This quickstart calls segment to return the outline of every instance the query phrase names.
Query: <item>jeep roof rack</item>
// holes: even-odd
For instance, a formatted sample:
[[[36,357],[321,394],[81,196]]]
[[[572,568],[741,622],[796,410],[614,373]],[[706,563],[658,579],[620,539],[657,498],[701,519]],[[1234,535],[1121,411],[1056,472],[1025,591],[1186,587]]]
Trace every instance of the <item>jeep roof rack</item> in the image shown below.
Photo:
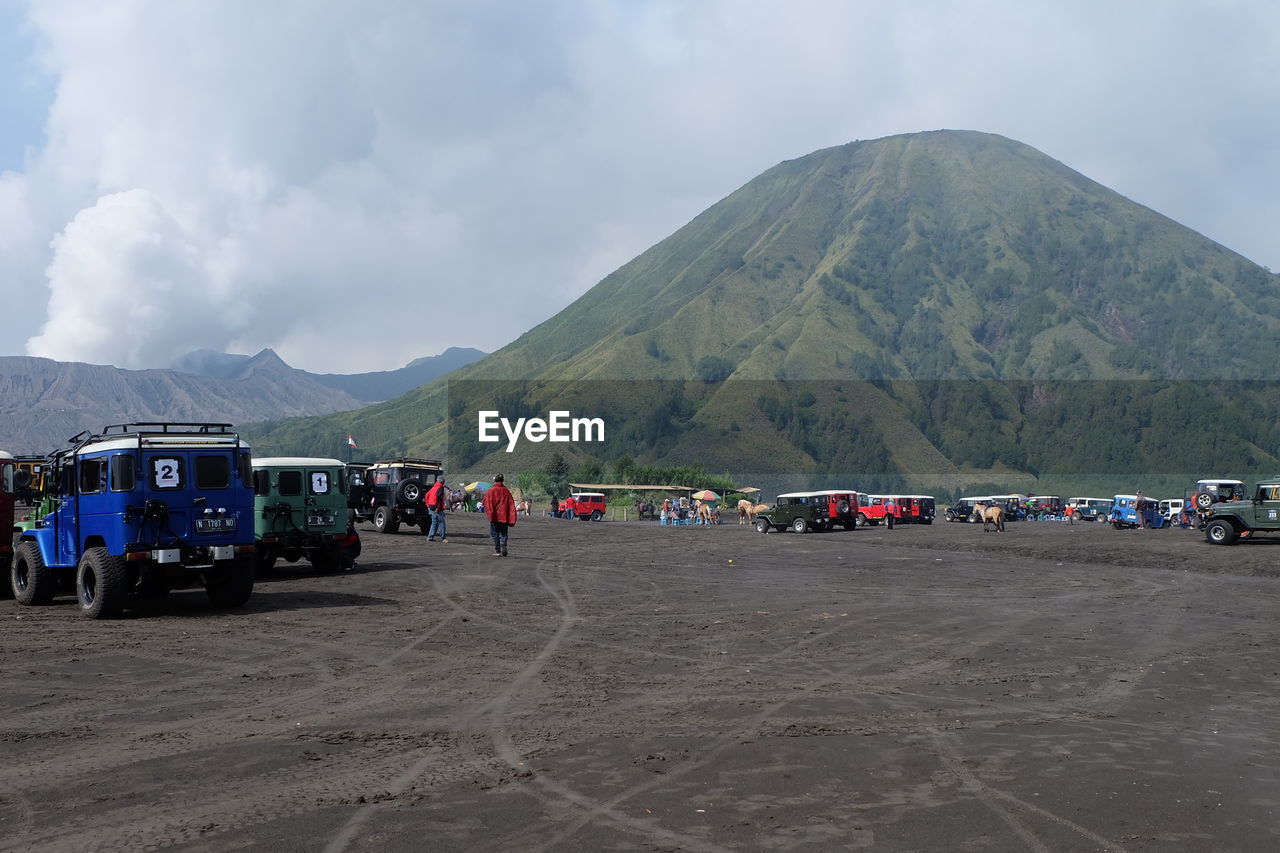
[[[52,461],[55,455],[74,455],[86,446],[112,438],[136,436],[140,446],[148,441],[145,437],[166,436],[170,439],[155,439],[156,442],[180,442],[183,437],[212,436],[222,440],[215,443],[240,445],[240,438],[230,423],[190,422],[137,422],[104,426],[99,434],[87,429],[67,440],[71,448],[56,451],[49,456]]]
[[[103,428],[101,435],[142,433],[189,434],[228,434],[233,429],[233,425],[229,423],[175,422],[139,422],[111,425]]]
[[[372,465],[415,465],[425,467],[442,467],[442,462],[439,460],[432,460],[416,458],[402,457],[392,458],[379,460]]]

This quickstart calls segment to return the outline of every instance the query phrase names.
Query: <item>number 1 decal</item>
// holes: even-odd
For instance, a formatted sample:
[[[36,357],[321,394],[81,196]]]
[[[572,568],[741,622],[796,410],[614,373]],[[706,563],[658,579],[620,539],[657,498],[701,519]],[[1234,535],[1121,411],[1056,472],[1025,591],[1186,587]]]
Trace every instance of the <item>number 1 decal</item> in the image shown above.
[[[329,477],[327,472],[319,471],[313,471],[310,476],[311,480],[311,489],[313,494],[326,494],[329,490]]]

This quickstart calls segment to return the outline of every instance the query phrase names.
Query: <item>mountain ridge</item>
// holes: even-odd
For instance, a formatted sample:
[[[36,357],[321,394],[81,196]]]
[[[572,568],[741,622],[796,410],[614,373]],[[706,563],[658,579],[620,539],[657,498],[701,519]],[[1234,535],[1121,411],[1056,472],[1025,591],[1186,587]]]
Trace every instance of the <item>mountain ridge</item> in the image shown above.
[[[107,424],[154,421],[211,421],[237,424],[356,410],[387,396],[396,396],[468,361],[477,350],[453,348],[438,356],[419,359],[402,369],[368,374],[312,374],[289,366],[269,347],[250,357],[197,349],[174,363],[184,368],[135,370],[26,356],[0,357],[0,448],[21,455],[43,455],[85,429],[96,430]]]
[[[650,462],[686,462],[707,455],[748,466],[788,468],[804,479],[840,474],[903,476],[937,472],[942,457],[947,475],[971,482],[987,469],[1036,475],[1061,462],[1051,445],[1029,440],[1035,431],[1065,428],[1054,401],[1068,399],[1133,436],[1177,429],[1178,406],[1202,406],[1186,423],[1235,423],[1220,451],[1274,465],[1253,413],[1263,405],[1246,384],[1270,378],[1270,367],[1253,352],[1280,347],[1280,278],[1222,246],[1017,141],[973,131],[933,131],[851,143],[785,161],[762,173],[609,275],[575,302],[491,355],[391,402],[353,414],[372,452],[449,453],[453,467],[466,470],[516,462],[535,467],[550,448],[532,446],[521,460],[488,452],[469,438],[478,405],[542,411],[574,398],[574,385],[600,380],[622,383],[608,395],[631,454]],[[263,441],[287,443],[329,433],[323,421],[263,427]],[[656,402],[646,408],[624,382],[720,383],[714,387],[648,388]],[[1169,465],[1205,465],[1204,458],[1163,434]],[[1243,391],[1237,400],[1218,390],[1188,396],[1169,383],[1224,383]],[[1118,470],[1126,443],[1107,441],[1096,471]],[[753,399],[742,394],[742,382],[777,383]],[[1116,381],[1136,383],[1128,401],[1116,392]],[[857,445],[863,462],[844,451]],[[580,457],[598,449],[571,448]]]

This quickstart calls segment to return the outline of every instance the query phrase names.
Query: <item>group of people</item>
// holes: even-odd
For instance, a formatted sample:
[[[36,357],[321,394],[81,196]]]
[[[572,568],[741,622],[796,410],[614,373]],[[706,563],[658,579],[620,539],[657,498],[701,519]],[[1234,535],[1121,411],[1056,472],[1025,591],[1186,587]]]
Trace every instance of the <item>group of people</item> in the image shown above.
[[[508,556],[509,529],[517,523],[517,502],[505,484],[503,475],[498,473],[479,506],[489,521],[490,537],[494,547],[494,556]],[[430,525],[427,532],[428,541],[433,541],[447,542],[445,511],[454,508],[453,493],[441,481],[437,481],[425,492],[424,501],[430,517]]]
[[[686,524],[719,524],[719,506],[713,502],[691,501],[684,497],[676,499],[666,498],[661,505],[659,512],[659,520],[661,525]]]

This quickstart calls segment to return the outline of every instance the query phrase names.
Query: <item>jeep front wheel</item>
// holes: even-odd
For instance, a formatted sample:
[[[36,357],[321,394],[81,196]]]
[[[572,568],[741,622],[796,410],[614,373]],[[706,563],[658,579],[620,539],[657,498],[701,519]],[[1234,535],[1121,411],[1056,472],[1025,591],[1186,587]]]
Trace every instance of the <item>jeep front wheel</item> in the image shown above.
[[[1234,526],[1229,522],[1219,519],[1209,523],[1205,530],[1206,540],[1212,544],[1227,545],[1232,545],[1236,543],[1238,534]]]
[[[80,560],[76,575],[76,590],[82,614],[94,619],[112,618],[121,615],[128,595],[126,570],[123,558],[110,555],[105,548],[96,547],[87,550]]]
[[[10,579],[14,598],[20,605],[43,605],[51,602],[56,592],[57,578],[54,570],[46,566],[36,543],[32,541],[25,541],[20,544],[14,555],[11,566]]]
[[[807,532],[809,526],[806,520],[801,517],[797,517],[792,523],[791,528],[795,533],[802,534]]]
[[[394,534],[398,531],[399,523],[390,507],[386,505],[381,505],[374,511],[373,520],[373,526],[377,532],[382,533]]]
[[[771,528],[771,524],[767,519],[761,518],[757,518],[754,523],[755,528],[759,533],[764,534],[768,533]]]

